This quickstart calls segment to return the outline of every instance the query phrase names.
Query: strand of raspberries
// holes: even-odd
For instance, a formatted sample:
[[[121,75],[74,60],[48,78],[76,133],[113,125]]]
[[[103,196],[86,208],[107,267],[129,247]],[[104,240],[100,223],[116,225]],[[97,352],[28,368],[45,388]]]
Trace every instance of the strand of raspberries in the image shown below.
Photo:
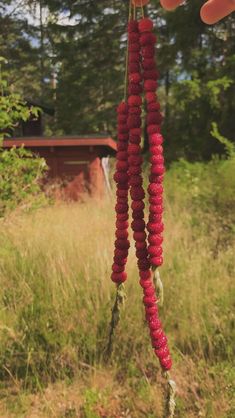
[[[146,318],[149,328],[152,345],[164,371],[171,369],[172,363],[167,343],[167,338],[163,331],[161,323],[159,319],[156,292],[153,284],[151,267],[156,267],[162,264],[162,235],[163,230],[162,215],[163,208],[162,203],[164,163],[162,152],[162,145],[163,139],[160,133],[160,124],[162,119],[156,93],[158,74],[154,58],[154,47],[157,37],[152,33],[153,25],[151,19],[144,18],[139,21],[130,20],[128,24],[128,97],[127,104],[123,101],[118,107],[118,146],[116,171],[114,177],[117,184],[117,197],[116,212],[117,216],[115,250],[112,279],[115,283],[120,284],[126,280],[125,266],[129,248],[128,233],[128,189],[130,189],[132,216],[131,226],[135,243],[137,261],[141,286],[144,294],[143,301],[145,308]],[[144,89],[147,106],[146,122],[151,154],[151,165],[150,182],[148,188],[150,208],[149,220],[146,226],[144,215],[144,205],[145,192],[143,186],[141,144],[141,125],[142,93]],[[148,241],[147,239],[146,228],[148,232]]]

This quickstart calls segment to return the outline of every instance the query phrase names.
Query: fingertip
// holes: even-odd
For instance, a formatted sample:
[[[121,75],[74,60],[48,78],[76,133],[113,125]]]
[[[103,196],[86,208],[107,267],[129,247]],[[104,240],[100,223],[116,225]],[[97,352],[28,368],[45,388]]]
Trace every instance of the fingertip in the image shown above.
[[[166,10],[171,11],[173,10],[178,6],[183,3],[184,0],[160,0],[160,3],[162,7]]]
[[[219,0],[208,0],[202,7],[200,13],[201,18],[203,22],[209,25],[215,24],[216,23],[222,19],[227,16],[235,10],[235,5],[233,4],[235,3],[230,0],[223,0],[223,3]]]

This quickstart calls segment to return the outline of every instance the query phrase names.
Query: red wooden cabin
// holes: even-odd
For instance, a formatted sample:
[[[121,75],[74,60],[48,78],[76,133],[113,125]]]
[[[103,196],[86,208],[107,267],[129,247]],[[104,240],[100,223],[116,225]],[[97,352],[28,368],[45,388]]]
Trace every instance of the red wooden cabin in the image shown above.
[[[116,143],[110,136],[81,136],[59,137],[16,137],[3,140],[3,148],[19,147],[23,146],[46,160],[49,169],[47,182],[60,184],[59,195],[65,197],[70,200],[79,200],[83,194],[87,193],[92,196],[102,197],[105,193],[108,187],[108,161],[107,157],[115,154],[116,148]]]

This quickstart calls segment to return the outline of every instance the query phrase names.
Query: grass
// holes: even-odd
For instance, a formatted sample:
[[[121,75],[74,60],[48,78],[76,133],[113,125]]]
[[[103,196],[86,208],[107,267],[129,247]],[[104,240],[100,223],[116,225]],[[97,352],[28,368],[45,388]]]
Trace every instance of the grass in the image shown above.
[[[101,202],[88,201],[83,204],[60,205],[41,209],[29,214],[14,213],[0,223],[0,376],[1,380],[0,417],[82,417],[86,418],[126,416],[156,418],[162,418],[165,384],[150,345],[144,318],[133,246],[128,263],[128,281],[126,287],[127,298],[121,314],[121,321],[115,336],[113,356],[109,364],[105,363],[103,356],[107,341],[110,312],[115,292],[114,286],[110,279],[114,234],[114,199],[108,199]],[[234,241],[233,194],[223,201],[222,184],[218,194],[219,180],[215,176],[215,166],[191,165],[182,162],[177,166],[173,166],[166,179],[165,218],[165,263],[161,271],[165,289],[165,301],[161,315],[169,340],[175,364],[173,374],[178,386],[177,417],[233,417],[235,413],[233,380],[235,376],[231,366],[234,353]],[[221,182],[232,182],[231,178],[217,170]],[[229,189],[233,193],[233,185],[229,184]],[[215,182],[218,190],[212,187]]]

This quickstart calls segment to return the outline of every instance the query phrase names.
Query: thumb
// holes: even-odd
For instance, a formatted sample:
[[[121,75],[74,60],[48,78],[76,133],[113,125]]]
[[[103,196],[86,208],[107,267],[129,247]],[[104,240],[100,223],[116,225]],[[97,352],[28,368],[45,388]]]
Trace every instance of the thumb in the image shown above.
[[[208,0],[201,9],[201,18],[205,23],[209,24],[213,24],[217,22],[226,16],[232,13],[235,9],[235,0]]]

